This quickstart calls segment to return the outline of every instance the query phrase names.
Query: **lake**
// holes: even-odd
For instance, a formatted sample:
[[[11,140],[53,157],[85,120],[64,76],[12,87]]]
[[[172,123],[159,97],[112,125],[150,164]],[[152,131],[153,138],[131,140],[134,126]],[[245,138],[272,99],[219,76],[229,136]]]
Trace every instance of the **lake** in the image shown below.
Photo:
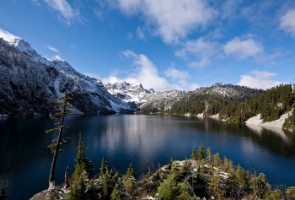
[[[67,117],[65,123],[69,127],[63,135],[72,139],[60,147],[65,151],[59,154],[56,171],[56,180],[57,184],[63,183],[65,167],[69,166],[69,172],[73,173],[78,142],[78,136],[80,132],[88,149],[86,155],[93,161],[97,175],[102,155],[106,158],[108,164],[124,174],[131,162],[138,176],[146,173],[149,165],[155,169],[169,162],[171,158],[175,160],[182,160],[190,157],[191,151],[194,146],[198,146],[202,140],[206,148],[210,147],[213,153],[219,152],[221,159],[225,156],[246,169],[257,173],[264,172],[273,188],[278,187],[284,189],[289,186],[295,186],[295,135],[281,130],[269,130],[254,126],[249,127],[244,125],[228,125],[222,122],[211,119],[203,119],[169,116],[147,115],[111,115],[107,116],[73,116]],[[53,156],[47,146],[51,140],[55,138],[56,134],[45,134],[45,130],[55,127],[51,119],[13,119],[13,120],[0,120],[0,189],[5,188],[11,199],[28,199],[38,192],[47,188],[50,166]]]

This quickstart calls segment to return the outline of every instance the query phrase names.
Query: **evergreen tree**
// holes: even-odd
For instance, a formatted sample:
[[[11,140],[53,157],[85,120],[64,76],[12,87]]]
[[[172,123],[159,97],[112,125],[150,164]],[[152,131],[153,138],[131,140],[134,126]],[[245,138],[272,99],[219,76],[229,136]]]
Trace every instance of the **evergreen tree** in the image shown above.
[[[132,194],[133,194],[134,188],[135,190],[135,185],[134,170],[132,166],[132,164],[130,164],[129,168],[128,168],[126,173],[124,177],[123,178],[123,182],[124,188],[125,188],[127,193]]]
[[[54,104],[55,114],[50,117],[56,121],[55,125],[58,127],[48,130],[46,130],[46,133],[49,133],[58,131],[58,135],[56,141],[48,146],[49,148],[53,149],[52,151],[54,155],[53,158],[51,165],[49,177],[49,186],[48,190],[53,190],[55,187],[55,170],[58,154],[58,153],[63,150],[60,149],[60,145],[62,141],[62,135],[65,127],[64,124],[64,120],[65,116],[69,114],[71,111],[69,109],[74,107],[69,104],[69,100],[70,101],[72,96],[70,92],[65,92],[64,96],[59,98],[60,102],[55,102]]]
[[[105,174],[101,177],[100,178],[102,181],[102,195],[103,199],[107,199],[107,198],[109,195],[109,178],[108,169],[106,168]]]
[[[147,174],[143,177],[148,178],[152,175],[152,171],[150,166],[149,165],[148,170]]]
[[[220,186],[220,182],[221,182],[220,178],[218,174],[214,174],[210,177],[209,181],[208,185],[209,185],[208,189],[211,197],[212,196],[213,196],[217,198],[218,199],[222,199],[223,195],[224,195],[224,191],[218,186]]]
[[[75,200],[86,199],[86,193],[85,195],[86,187],[86,181],[85,183],[86,178],[85,173],[81,173],[81,174],[78,180],[77,181],[72,183],[70,187],[70,192],[67,194],[66,199],[67,200]]]
[[[174,200],[176,198],[177,192],[174,181],[174,177],[173,175],[169,175],[160,185],[158,188],[158,191],[160,199],[165,200]]]
[[[221,161],[219,154],[220,153],[215,153],[217,154],[214,154],[212,159],[213,161],[214,166],[218,167],[220,165]]]
[[[244,173],[244,171],[240,165],[238,165],[238,166],[235,173],[235,181],[238,186],[242,186],[242,188],[245,184]]]
[[[101,161],[100,172],[100,176],[104,176],[106,173],[107,167],[105,159],[105,157],[103,156]]]
[[[264,174],[262,173],[261,172],[257,178],[257,187],[258,191],[257,193],[258,197],[262,198],[269,192],[270,192],[271,187],[266,178]]]
[[[205,147],[201,141],[197,155],[197,160],[201,160],[206,158],[205,157],[206,152]]]
[[[197,155],[196,146],[194,146],[192,150],[191,159],[196,160],[197,160]]]
[[[121,199],[119,189],[117,182],[111,194],[111,200],[120,200]]]
[[[79,134],[79,142],[77,150],[78,150],[75,160],[76,164],[75,167],[74,176],[75,178],[79,178],[81,174],[81,173],[86,172],[88,177],[92,176],[94,169],[92,162],[87,158],[86,157],[85,153],[86,151],[86,147],[83,141],[81,134]]]
[[[212,160],[211,161],[212,153],[210,148],[208,148],[207,151],[208,159],[210,163]]]
[[[265,199],[271,200],[275,200],[282,199],[281,196],[282,198],[282,192],[280,190],[276,189],[270,193],[265,195],[264,198]]]
[[[294,198],[295,200],[295,187],[289,187],[288,189],[287,187],[286,193],[287,197],[292,198]]]
[[[194,194],[194,191],[190,184],[189,184],[187,180],[185,180],[182,182],[177,184],[178,194],[177,198],[175,199],[180,200],[197,200],[197,198]]]

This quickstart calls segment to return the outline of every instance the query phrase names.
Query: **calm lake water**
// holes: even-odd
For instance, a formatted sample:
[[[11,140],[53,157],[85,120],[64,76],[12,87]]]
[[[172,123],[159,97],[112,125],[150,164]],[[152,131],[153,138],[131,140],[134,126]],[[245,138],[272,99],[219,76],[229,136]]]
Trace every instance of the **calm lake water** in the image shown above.
[[[64,171],[68,165],[71,174],[74,169],[74,159],[77,152],[78,136],[80,132],[88,149],[87,156],[93,161],[97,173],[100,165],[101,157],[105,156],[109,166],[114,167],[124,174],[131,162],[139,176],[147,171],[148,166],[156,168],[169,162],[170,158],[181,160],[190,157],[191,151],[194,146],[198,146],[202,140],[206,148],[210,147],[213,153],[219,152],[222,159],[225,156],[246,169],[257,173],[264,172],[273,187],[283,188],[295,185],[295,134],[285,133],[280,130],[268,130],[253,126],[249,127],[241,125],[227,125],[216,120],[165,116],[129,115],[113,115],[109,116],[85,116],[67,117],[65,124],[69,126],[64,135],[70,137],[72,141],[62,144],[63,153],[59,154],[57,163],[56,180],[58,184],[63,183]],[[11,199],[28,199],[37,192],[47,188],[49,172],[52,156],[47,146],[52,139],[56,137],[52,134],[45,134],[45,130],[54,127],[51,119],[20,119],[16,120],[0,120],[0,189],[5,188]]]

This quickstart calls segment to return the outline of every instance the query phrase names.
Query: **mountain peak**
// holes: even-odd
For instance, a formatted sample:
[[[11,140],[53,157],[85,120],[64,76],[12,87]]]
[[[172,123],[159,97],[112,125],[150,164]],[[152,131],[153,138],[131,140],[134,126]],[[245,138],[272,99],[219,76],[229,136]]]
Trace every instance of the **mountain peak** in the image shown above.
[[[0,28],[0,38],[1,38],[10,44],[10,45],[15,47],[21,51],[27,52],[28,53],[37,54],[35,50],[30,46],[30,44],[21,38],[12,34],[7,31],[4,30]]]
[[[20,40],[21,38],[12,34],[7,31],[4,30],[0,28],[0,38],[1,38],[6,41],[10,43],[10,44],[14,42],[16,39]]]

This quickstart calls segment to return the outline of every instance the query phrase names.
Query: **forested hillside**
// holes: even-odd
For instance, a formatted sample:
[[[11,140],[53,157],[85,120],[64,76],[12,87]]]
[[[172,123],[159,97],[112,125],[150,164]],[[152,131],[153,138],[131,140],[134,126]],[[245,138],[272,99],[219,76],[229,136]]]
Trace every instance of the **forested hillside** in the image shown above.
[[[264,93],[256,95],[252,99],[247,99],[241,103],[238,104],[234,103],[229,104],[223,107],[220,112],[220,119],[228,119],[233,122],[244,122],[248,119],[258,114],[261,114],[261,118],[265,121],[271,121],[279,119],[281,115],[291,110],[294,103],[294,95],[293,90],[291,84],[286,84],[284,85],[280,85],[265,91]]]
[[[171,114],[180,115],[184,115],[185,113],[189,113],[195,115],[203,112],[205,116],[211,115],[219,113],[223,106],[233,102],[240,102],[255,95],[263,92],[262,90],[252,89],[247,87],[228,84],[217,83],[209,87],[205,87],[199,88],[193,91],[183,93],[183,98],[175,101],[169,109],[163,109],[162,102],[160,102],[157,104],[147,104],[140,109],[140,113],[147,114],[152,113],[163,112]]]
[[[245,87],[216,84],[211,87],[203,88],[187,93],[185,97],[173,104],[170,110],[166,111],[149,106],[143,107],[141,111],[143,113],[155,113],[160,112],[175,115],[184,115],[188,113],[193,116],[202,113],[206,117],[217,114],[219,114],[219,119],[232,123],[243,123],[252,117],[261,114],[261,118],[265,122],[273,121],[279,119],[281,115],[290,111],[295,107],[294,102],[295,98],[294,94],[295,86],[290,84],[282,84],[265,91],[259,90],[255,90]],[[294,132],[295,126],[295,115],[294,117],[295,108],[286,121],[284,128]]]

